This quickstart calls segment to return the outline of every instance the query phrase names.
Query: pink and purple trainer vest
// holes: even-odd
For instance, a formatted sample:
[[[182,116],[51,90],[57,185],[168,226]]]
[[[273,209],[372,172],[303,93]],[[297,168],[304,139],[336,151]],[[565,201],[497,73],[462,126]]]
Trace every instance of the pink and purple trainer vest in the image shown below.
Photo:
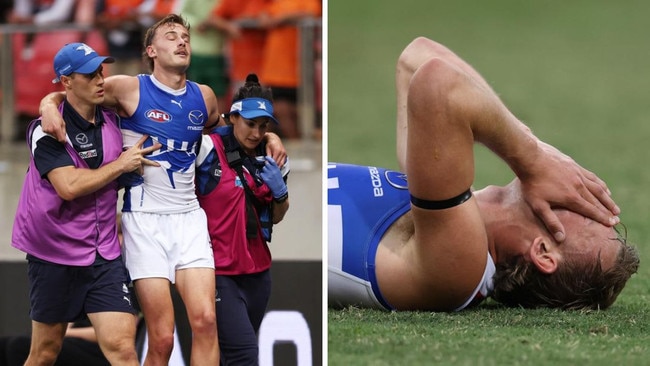
[[[69,201],[60,198],[51,183],[46,179],[41,178],[32,155],[19,200],[12,233],[12,246],[37,258],[62,265],[85,266],[94,263],[97,251],[104,259],[111,260],[117,258],[121,253],[116,224],[118,182],[113,181],[91,194]],[[102,127],[103,157],[102,166],[117,159],[122,151],[122,136],[117,124],[115,115],[103,109],[104,123]],[[77,168],[89,168],[68,140],[65,147]],[[28,142],[31,150],[31,136],[37,120],[33,120],[28,129]]]

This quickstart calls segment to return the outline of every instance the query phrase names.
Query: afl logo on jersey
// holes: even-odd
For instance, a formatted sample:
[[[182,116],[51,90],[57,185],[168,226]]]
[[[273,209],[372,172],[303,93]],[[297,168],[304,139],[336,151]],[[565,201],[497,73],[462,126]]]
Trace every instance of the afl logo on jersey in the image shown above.
[[[164,111],[156,109],[149,109],[151,110],[147,110],[145,114],[146,118],[154,122],[162,123],[166,123],[171,121],[172,119],[171,115],[168,113]]]
[[[204,113],[199,110],[193,110],[188,114],[189,120],[190,122],[195,125],[200,125],[204,124]]]
[[[406,174],[400,172],[387,170],[384,174],[386,179],[390,185],[396,188],[401,189],[407,189],[408,187]]]

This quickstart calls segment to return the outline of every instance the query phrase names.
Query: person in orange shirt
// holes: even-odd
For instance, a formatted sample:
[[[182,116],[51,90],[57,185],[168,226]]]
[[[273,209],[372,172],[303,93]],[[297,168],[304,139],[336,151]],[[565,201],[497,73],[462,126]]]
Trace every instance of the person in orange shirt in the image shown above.
[[[270,3],[270,0],[220,0],[212,12],[211,16],[199,25],[199,29],[216,28],[225,34],[228,38],[227,44],[229,59],[229,73],[231,85],[230,93],[234,95],[245,82],[247,75],[252,73],[260,74],[262,67],[262,62],[266,31],[258,27],[258,18]]]
[[[144,3],[142,9],[143,14],[152,18],[150,21],[155,22],[165,17],[170,14],[174,13],[178,14],[182,4],[182,0],[144,0]]]
[[[295,139],[301,136],[298,123],[297,102],[297,91],[300,81],[299,44],[299,33],[297,25],[302,19],[317,17],[321,15],[322,8],[320,0],[273,0],[259,18],[260,26],[267,29],[267,36],[262,59],[262,69],[260,77],[273,90],[274,104],[276,117],[279,121],[280,133],[283,138]]]

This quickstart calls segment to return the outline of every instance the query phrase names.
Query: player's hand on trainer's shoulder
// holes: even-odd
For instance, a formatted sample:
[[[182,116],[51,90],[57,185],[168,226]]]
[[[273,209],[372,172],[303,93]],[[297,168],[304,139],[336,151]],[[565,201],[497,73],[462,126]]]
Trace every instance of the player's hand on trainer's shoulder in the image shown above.
[[[59,142],[66,143],[66,132],[65,123],[59,110],[57,105],[53,103],[42,103],[41,109],[42,113],[41,118],[41,126],[44,133],[54,136]]]
[[[266,143],[266,152],[269,157],[270,155],[280,168],[284,167],[286,160],[287,156],[286,149],[282,142],[280,138],[277,134],[270,132],[265,133]]]

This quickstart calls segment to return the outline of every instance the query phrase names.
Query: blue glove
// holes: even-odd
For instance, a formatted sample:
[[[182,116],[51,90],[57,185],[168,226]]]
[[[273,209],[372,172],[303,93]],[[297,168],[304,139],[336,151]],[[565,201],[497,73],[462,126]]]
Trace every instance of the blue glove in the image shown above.
[[[272,157],[266,155],[266,163],[262,169],[260,176],[265,183],[270,189],[275,199],[278,199],[284,196],[288,193],[288,189],[286,183],[285,183],[280,169]]]

